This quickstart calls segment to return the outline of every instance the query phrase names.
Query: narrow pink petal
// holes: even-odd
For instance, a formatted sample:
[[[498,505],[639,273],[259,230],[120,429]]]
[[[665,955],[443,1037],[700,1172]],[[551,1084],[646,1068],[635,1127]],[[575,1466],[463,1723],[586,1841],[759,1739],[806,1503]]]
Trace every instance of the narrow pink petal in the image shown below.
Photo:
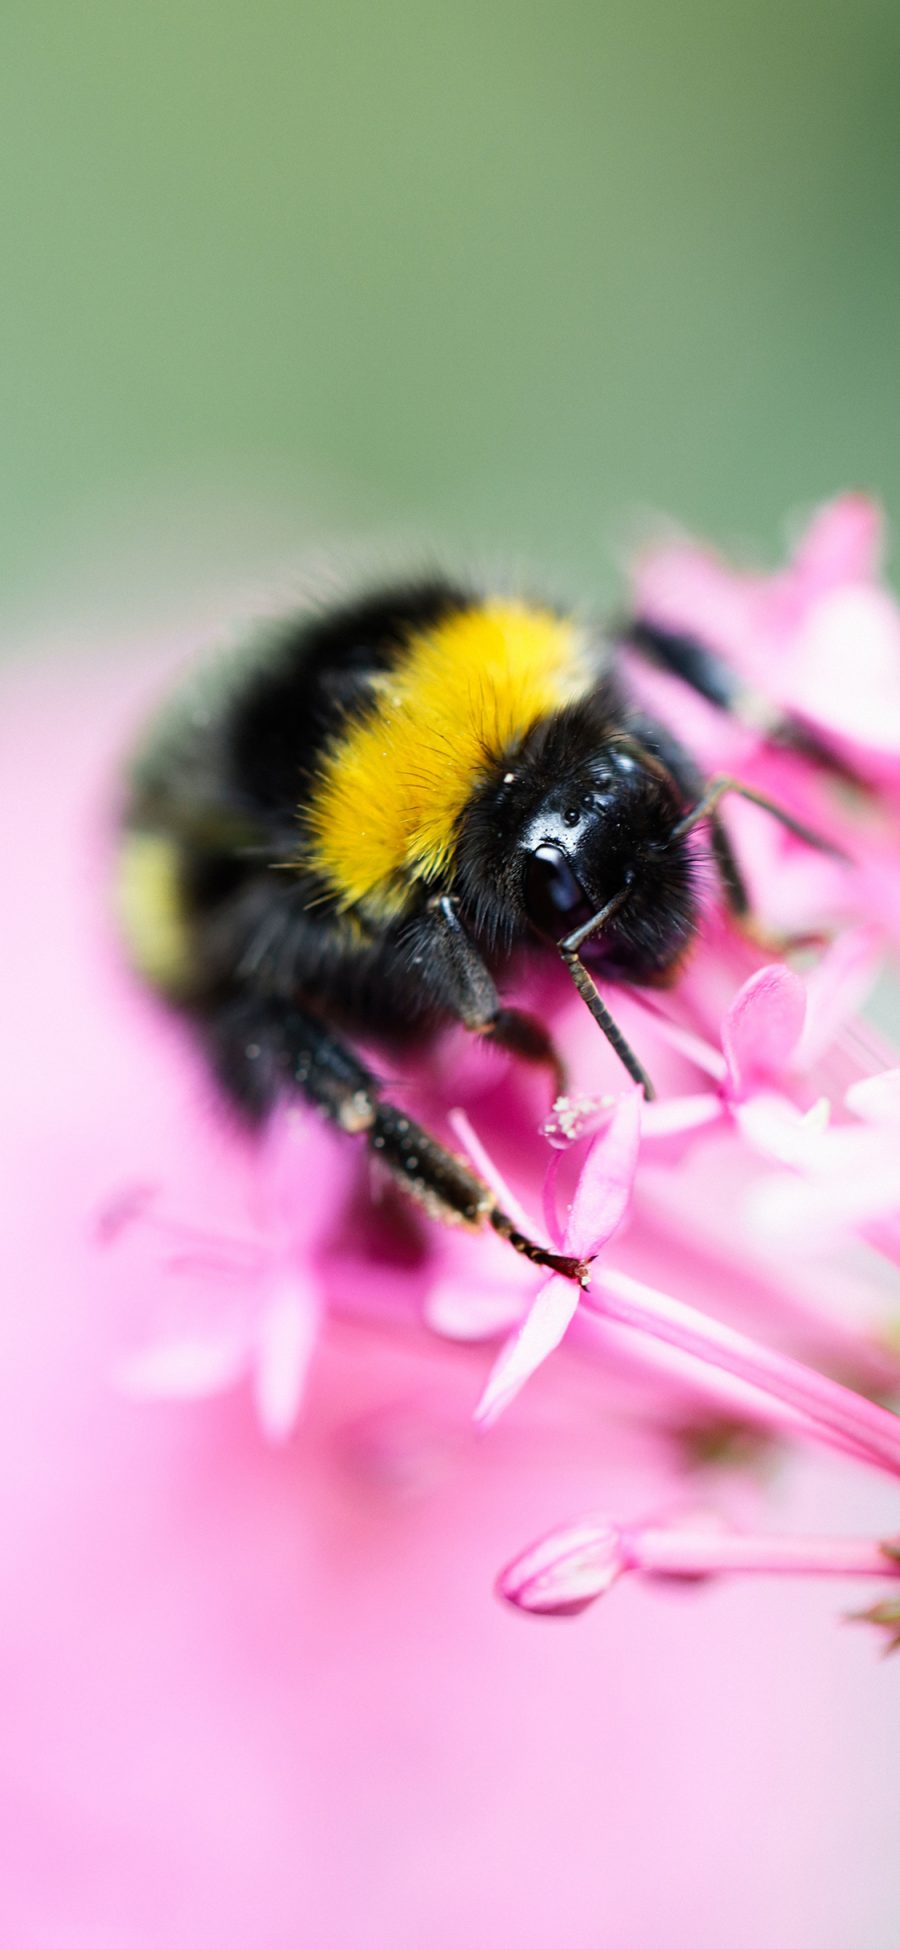
[[[501,1352],[493,1368],[475,1413],[476,1420],[483,1426],[490,1425],[510,1403],[525,1383],[560,1343],[578,1307],[581,1288],[573,1281],[554,1274],[540,1290],[522,1325]]]
[[[704,1128],[720,1120],[727,1113],[718,1094],[709,1092],[700,1092],[679,1097],[656,1099],[644,1105],[642,1113],[642,1130],[645,1141],[664,1138]]]
[[[726,1066],[720,1050],[690,1029],[671,1019],[652,996],[638,993],[635,998],[652,1018],[655,1030],[665,1042],[717,1083],[725,1080]]]
[[[770,1091],[758,1091],[748,1100],[733,1107],[734,1120],[747,1142],[761,1155],[795,1169],[814,1169],[821,1159],[828,1140],[828,1104],[825,1098],[809,1112],[802,1113],[788,1099]]]
[[[877,575],[881,559],[884,523],[881,508],[873,499],[859,492],[842,494],[816,511],[794,554],[790,576],[802,581],[807,599],[814,600],[843,583],[870,580]]]
[[[882,955],[881,943],[875,929],[864,927],[839,935],[806,978],[807,1010],[801,1034],[790,1059],[791,1069],[805,1072],[814,1066],[827,1052],[839,1031],[865,1002],[873,984]]]
[[[580,1175],[565,1233],[565,1249],[579,1258],[590,1258],[613,1234],[621,1222],[629,1205],[640,1144],[643,1093],[638,1085],[624,1091],[609,1126],[592,1141]]]
[[[126,1182],[114,1188],[103,1200],[96,1216],[95,1233],[98,1244],[105,1247],[115,1242],[135,1225],[144,1224],[159,1194],[159,1187],[146,1183]]]
[[[842,1235],[896,1219],[900,1213],[900,1149],[893,1131],[887,1143],[875,1141],[875,1126],[865,1130],[858,1126],[833,1129],[820,1135],[809,1176],[798,1177],[775,1174],[765,1178],[748,1192],[747,1218],[766,1232],[772,1244],[813,1255],[827,1252]]]
[[[507,1284],[486,1285],[480,1281],[476,1287],[471,1287],[457,1274],[430,1285],[423,1304],[423,1316],[429,1328],[448,1340],[470,1343],[496,1339],[518,1325],[532,1295],[511,1281]]]
[[[160,1207],[158,1188],[143,1185],[125,1186],[109,1198],[97,1216],[97,1241],[105,1247],[125,1242],[137,1244],[167,1271],[184,1275],[197,1269],[238,1278],[254,1274],[261,1260],[260,1243],[251,1236],[190,1223]]]
[[[276,1276],[266,1296],[258,1330],[254,1386],[255,1399],[263,1432],[274,1442],[285,1440],[296,1421],[319,1325],[319,1309],[312,1288],[294,1272],[285,1269]]]
[[[893,1126],[900,1123],[900,1068],[894,1068],[880,1074],[862,1079],[851,1085],[846,1093],[845,1102],[852,1113],[868,1123]]]
[[[859,585],[842,588],[812,610],[793,648],[789,691],[796,708],[851,753],[858,747],[863,770],[867,750],[883,755],[900,754],[900,620],[894,600],[884,591]],[[852,682],[848,682],[848,661],[852,656]]]
[[[778,1077],[784,1071],[802,1033],[806,1007],[804,984],[797,974],[780,964],[773,964],[758,971],[743,985],[728,1011],[723,1024],[722,1041],[727,1065],[729,1094],[741,1098],[761,1079]]]
[[[462,1108],[457,1107],[448,1112],[448,1123],[478,1174],[495,1194],[501,1207],[521,1231],[532,1237],[534,1229],[533,1223],[502,1176],[474,1129],[467,1114]]]
[[[220,1247],[212,1237],[208,1244],[196,1248],[190,1247],[167,1250],[160,1253],[159,1264],[161,1272],[169,1278],[208,1283],[210,1279],[225,1285],[229,1283],[246,1286],[248,1274],[259,1270],[249,1249],[243,1260],[239,1258],[225,1241]]]
[[[548,1235],[555,1248],[561,1248],[563,1241],[563,1229],[560,1223],[557,1194],[557,1182],[563,1154],[562,1150],[556,1150],[550,1158],[545,1175],[542,1193],[543,1216]]]
[[[753,593],[747,578],[736,573],[710,550],[688,539],[652,549],[638,562],[635,593],[636,612],[673,630],[700,631],[704,640],[712,643],[730,659],[747,636]]]
[[[238,1381],[248,1364],[249,1346],[246,1334],[223,1334],[177,1337],[159,1341],[122,1358],[115,1366],[113,1379],[124,1392],[149,1397],[193,1398],[212,1395],[228,1389]]]
[[[290,1104],[280,1108],[266,1129],[257,1161],[254,1204],[260,1230],[265,1238],[290,1241],[297,1252],[311,1251],[335,1238],[354,1177],[353,1150],[337,1132],[305,1106]]]
[[[862,1228],[862,1235],[865,1240],[894,1265],[900,1265],[900,1208],[895,1207],[894,1211],[885,1218],[877,1218]]]

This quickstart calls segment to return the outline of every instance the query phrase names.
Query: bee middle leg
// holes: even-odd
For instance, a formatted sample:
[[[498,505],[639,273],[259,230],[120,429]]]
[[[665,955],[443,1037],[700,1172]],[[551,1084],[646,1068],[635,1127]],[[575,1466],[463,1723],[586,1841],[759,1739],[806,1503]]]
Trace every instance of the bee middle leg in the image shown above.
[[[471,1167],[401,1109],[382,1098],[380,1081],[341,1038],[311,1014],[271,998],[249,994],[229,997],[206,1022],[206,1040],[213,1066],[228,1095],[258,1122],[284,1095],[299,1094],[322,1112],[327,1119],[350,1136],[360,1136],[397,1185],[432,1217],[475,1230],[487,1225],[533,1263],[584,1284],[588,1276],[587,1264],[573,1257],[554,1253],[522,1233],[500,1206],[494,1194]]]
[[[728,911],[736,927],[751,943],[765,952],[780,956],[795,951],[826,946],[829,938],[824,932],[781,932],[767,928],[754,912],[748,889],[731,842],[717,813],[713,812],[709,819],[711,849]]]
[[[430,903],[416,954],[436,999],[472,1033],[499,1046],[523,1061],[545,1065],[551,1074],[555,1098],[565,1093],[567,1085],[566,1067],[548,1031],[538,1018],[520,1009],[504,1007],[492,977],[460,919],[454,899],[449,895],[437,895]]]
[[[639,617],[620,625],[615,632],[617,640],[655,666],[675,676],[712,704],[733,716],[779,748],[791,752],[854,786],[863,784],[849,763],[804,723],[781,710],[761,692],[746,684],[722,657],[690,634],[667,629]]]
[[[674,676],[719,709],[761,733],[774,745],[790,750],[839,776],[852,777],[844,765],[802,725],[786,716],[761,695],[748,687],[722,657],[688,634],[671,631],[639,618],[622,625],[616,633],[620,641],[652,664]],[[710,828],[711,848],[726,905],[737,929],[761,951],[778,955],[828,944],[828,936],[820,932],[780,932],[767,929],[755,914],[740,865],[717,809],[719,800],[730,790],[756,803],[812,847],[842,858],[839,850],[764,796],[727,777],[701,784],[690,765],[685,769],[681,754],[662,753],[684,789],[695,794],[697,802],[681,824],[682,832],[705,818]]]
[[[725,661],[701,642],[688,634],[665,629],[639,617],[620,625],[613,634],[626,648],[634,650],[648,662],[678,678],[715,706],[740,716],[746,707],[748,694],[736,674]]]

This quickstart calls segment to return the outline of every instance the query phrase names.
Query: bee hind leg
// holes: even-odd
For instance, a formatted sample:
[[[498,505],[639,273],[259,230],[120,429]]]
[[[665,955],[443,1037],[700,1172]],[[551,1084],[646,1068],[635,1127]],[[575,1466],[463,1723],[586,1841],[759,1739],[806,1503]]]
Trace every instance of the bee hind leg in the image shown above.
[[[380,1082],[347,1044],[318,1018],[299,1009],[249,995],[231,999],[206,1025],[207,1048],[216,1073],[228,1096],[256,1122],[286,1096],[300,1095],[349,1136],[359,1137],[401,1190],[434,1219],[476,1230],[488,1225],[529,1261],[584,1284],[588,1266],[571,1256],[556,1254],[521,1232],[502,1209],[494,1193],[468,1163],[442,1144],[405,1112],[382,1097]]]

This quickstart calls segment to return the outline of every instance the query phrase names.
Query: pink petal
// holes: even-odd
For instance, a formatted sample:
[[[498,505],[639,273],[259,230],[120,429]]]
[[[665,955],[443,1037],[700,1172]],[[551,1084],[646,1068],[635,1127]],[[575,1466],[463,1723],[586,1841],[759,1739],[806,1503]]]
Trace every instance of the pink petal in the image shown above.
[[[718,1094],[709,1092],[698,1092],[693,1094],[665,1099],[656,1099],[644,1106],[642,1114],[642,1129],[645,1140],[666,1138],[706,1127],[722,1118],[724,1111],[722,1100]]]
[[[319,1308],[312,1288],[294,1273],[285,1270],[274,1281],[266,1297],[258,1331],[254,1392],[261,1425],[265,1434],[274,1442],[285,1440],[296,1420],[319,1325]]]
[[[878,574],[882,551],[884,522],[881,508],[872,498],[860,493],[847,493],[836,498],[817,510],[795,550],[790,575],[803,583],[805,594],[813,600],[843,583],[870,580]]]
[[[734,1120],[747,1142],[760,1154],[795,1169],[814,1169],[823,1155],[827,1130],[828,1103],[824,1100],[804,1115],[787,1099],[773,1092],[758,1091],[747,1101],[733,1106]]]
[[[745,642],[753,613],[754,597],[747,578],[735,572],[710,551],[689,540],[650,551],[638,565],[635,596],[636,611],[668,629],[699,633],[703,641],[712,643],[731,660],[734,651]]]
[[[900,1122],[900,1068],[894,1068],[883,1073],[862,1079],[851,1085],[846,1092],[845,1103],[852,1113],[868,1123],[894,1125]]]
[[[286,1104],[276,1113],[264,1134],[257,1161],[255,1188],[258,1226],[264,1237],[291,1241],[297,1254],[328,1246],[338,1235],[343,1210],[354,1181],[354,1154],[351,1146],[308,1107]]]
[[[762,1079],[783,1073],[801,1035],[806,1011],[806,998],[803,981],[791,970],[776,963],[760,970],[745,983],[728,1010],[723,1024],[722,1041],[728,1070],[727,1087],[729,1095],[740,1098]]]
[[[808,1176],[771,1175],[748,1192],[747,1211],[749,1220],[767,1233],[772,1241],[783,1242],[810,1253],[827,1251],[841,1235],[883,1221],[892,1221],[900,1211],[900,1156],[893,1131],[888,1134],[854,1126],[821,1132],[811,1160],[813,1168]]]
[[[573,1281],[554,1274],[540,1290],[522,1325],[500,1354],[492,1370],[475,1413],[476,1421],[485,1426],[490,1425],[510,1403],[525,1383],[560,1343],[577,1309],[580,1297],[580,1287]]]
[[[428,1327],[445,1339],[467,1343],[496,1339],[519,1324],[530,1295],[513,1284],[486,1285],[480,1282],[474,1291],[458,1276],[431,1284],[424,1300],[423,1315]]]
[[[724,1081],[726,1072],[725,1064],[720,1050],[705,1039],[666,1014],[654,999],[641,994],[638,999],[652,1017],[655,1030],[666,1043],[717,1083]]]
[[[859,928],[838,937],[806,978],[807,1010],[802,1030],[789,1067],[802,1072],[809,1070],[826,1054],[838,1032],[865,1002],[873,983],[881,956],[879,940],[874,928]]]
[[[900,755],[900,618],[895,601],[885,592],[868,586],[843,587],[814,609],[804,623],[791,652],[790,697],[795,709],[836,738],[849,753],[858,748],[863,766],[867,748],[876,754]]]
[[[521,1231],[529,1235],[533,1233],[533,1224],[499,1170],[475,1131],[467,1114],[462,1108],[457,1107],[450,1110],[447,1121],[479,1175],[494,1193],[501,1207]]]
[[[198,1272],[212,1273],[226,1279],[251,1277],[260,1264],[261,1252],[259,1241],[235,1231],[229,1232],[216,1225],[195,1224],[167,1210],[156,1187],[139,1185],[123,1187],[106,1200],[98,1216],[96,1236],[100,1245],[137,1251],[140,1260],[183,1278]]]
[[[561,1150],[557,1149],[550,1158],[545,1175],[542,1194],[542,1204],[544,1220],[547,1233],[555,1248],[561,1248],[563,1241],[563,1229],[560,1223],[557,1192],[557,1182],[563,1155]]]
[[[119,1360],[114,1369],[114,1380],[123,1391],[140,1396],[184,1398],[203,1397],[225,1391],[237,1382],[247,1367],[250,1348],[245,1334],[211,1334],[205,1336],[170,1338],[147,1346]]]
[[[623,1093],[609,1126],[595,1137],[588,1151],[577,1186],[565,1234],[565,1249],[579,1258],[591,1258],[612,1235],[622,1221],[629,1204],[640,1144],[643,1093],[638,1085]]]

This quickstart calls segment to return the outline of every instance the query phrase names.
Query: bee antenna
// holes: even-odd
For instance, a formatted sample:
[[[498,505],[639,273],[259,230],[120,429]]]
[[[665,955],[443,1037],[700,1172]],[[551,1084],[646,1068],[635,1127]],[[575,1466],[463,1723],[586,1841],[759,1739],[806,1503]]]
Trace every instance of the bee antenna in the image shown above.
[[[580,957],[580,949],[588,939],[599,933],[626,902],[631,888],[626,886],[592,917],[559,944],[560,953],[574,984],[593,1017],[634,1082],[643,1089],[646,1100],[654,1100],[655,1092],[648,1075],[601,998],[595,983]]]
[[[721,799],[730,793],[743,798],[767,812],[789,831],[813,848],[852,865],[851,857],[830,839],[804,824],[766,795],[727,775],[722,775],[710,781],[695,806],[676,823],[669,836],[670,840],[683,838],[694,829],[696,825],[714,814]]]

